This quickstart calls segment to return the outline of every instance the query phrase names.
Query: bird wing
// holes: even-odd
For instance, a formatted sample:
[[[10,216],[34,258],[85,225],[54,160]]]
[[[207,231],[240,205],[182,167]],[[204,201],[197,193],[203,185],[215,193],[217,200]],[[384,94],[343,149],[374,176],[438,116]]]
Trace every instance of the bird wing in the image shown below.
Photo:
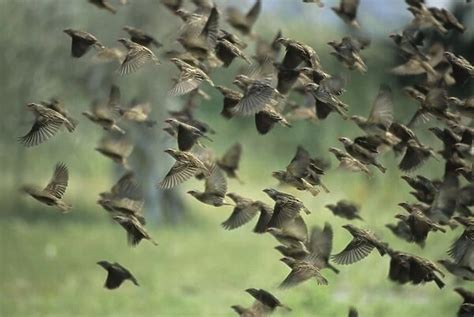
[[[319,228],[321,227],[314,226],[311,230],[310,238],[309,243],[309,250],[312,257],[329,258],[332,249],[333,231],[331,226],[329,223],[325,223],[324,229]]]
[[[227,180],[221,168],[214,164],[210,169],[209,167],[210,173],[210,175],[206,178],[205,183],[205,192],[208,193],[214,193],[219,195],[220,196],[224,197],[227,191]]]
[[[105,287],[108,289],[115,289],[119,287],[123,282],[124,280],[122,276],[116,272],[108,270],[108,274],[105,283]]]
[[[43,117],[38,117],[29,132],[25,135],[19,138],[20,141],[24,146],[29,147],[38,145],[44,142],[57,133],[63,122],[58,119],[47,119]]]
[[[53,195],[59,199],[61,199],[65,192],[68,184],[68,180],[69,176],[67,166],[63,163],[57,163],[53,174],[52,178],[44,190],[52,195]]]
[[[364,239],[354,238],[353,239],[345,248],[345,249],[338,254],[332,256],[334,262],[338,264],[345,265],[351,264],[359,261],[368,256],[374,248],[374,246],[368,243]]]
[[[393,120],[393,97],[391,88],[387,85],[383,84],[380,87],[378,94],[373,104],[371,112],[368,119],[368,122],[377,124],[381,124],[387,128],[390,126]]]
[[[424,154],[425,153],[418,148],[418,147],[408,144],[405,154],[403,158],[400,162],[399,164],[399,168],[403,171],[407,172],[415,170],[417,168],[425,162],[428,158],[428,156]]]
[[[234,108],[230,109],[234,115],[249,116],[254,114],[262,110],[265,106],[272,98],[274,93],[274,89],[269,85],[268,81],[264,80],[265,81],[258,81],[250,85],[244,95]]]
[[[359,4],[359,0],[341,0],[340,6],[342,11],[350,18],[353,19],[355,19],[357,13],[357,9]]]
[[[195,76],[192,73],[188,72],[181,72],[178,80],[173,87],[169,90],[168,94],[171,96],[178,96],[186,94],[190,92],[199,87],[199,86],[202,82],[202,79]]]
[[[273,214],[268,224],[268,227],[282,228],[291,222],[297,216],[300,208],[295,206],[291,203],[281,201],[277,201],[275,204]]]
[[[310,164],[310,160],[311,158],[308,151],[303,147],[298,145],[295,155],[288,166],[287,166],[286,170],[293,175],[299,177],[303,177],[307,176],[308,170]]]
[[[198,169],[197,167],[189,165],[189,164],[178,161],[177,160],[165,177],[160,183],[159,185],[161,189],[169,189],[176,186],[176,185],[180,184],[194,176],[197,173]]]
[[[256,0],[255,4],[252,7],[248,12],[245,17],[246,21],[250,28],[255,23],[260,13],[261,9],[261,0]]]
[[[127,54],[118,71],[122,75],[128,74],[134,72],[148,62],[152,61],[154,58],[154,54],[150,51],[144,47],[138,47],[136,48],[132,48]]]
[[[179,150],[183,151],[187,151],[191,149],[200,135],[199,130],[191,126],[181,123],[180,123],[177,130],[178,130],[178,146]]]
[[[240,227],[248,222],[254,218],[258,211],[257,207],[251,204],[247,205],[239,205],[235,207],[232,213],[227,220],[224,221],[221,225],[227,230],[231,230]]]
[[[201,36],[204,37],[211,48],[215,47],[217,40],[219,29],[219,13],[216,7],[214,6],[211,10],[211,11],[204,27],[201,33]]]

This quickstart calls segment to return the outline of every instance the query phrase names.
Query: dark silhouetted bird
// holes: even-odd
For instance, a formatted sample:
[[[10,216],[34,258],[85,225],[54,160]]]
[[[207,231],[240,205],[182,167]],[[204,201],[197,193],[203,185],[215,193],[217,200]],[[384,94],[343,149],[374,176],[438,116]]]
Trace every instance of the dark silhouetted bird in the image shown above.
[[[327,208],[331,210],[334,215],[351,220],[356,219],[364,220],[360,217],[359,213],[359,209],[358,206],[351,202],[346,200],[340,200],[342,201],[338,201],[336,205],[333,204],[329,204],[325,206]]]
[[[125,280],[129,280],[138,287],[139,285],[136,279],[131,272],[117,262],[113,263],[106,261],[100,261],[96,263],[107,271],[107,276],[104,287],[111,290],[120,287]]]
[[[87,53],[92,46],[93,46],[99,49],[103,49],[106,47],[100,43],[96,37],[89,33],[84,31],[69,29],[65,29],[64,32],[69,35],[72,39],[71,50],[71,55],[76,58],[81,57]]]

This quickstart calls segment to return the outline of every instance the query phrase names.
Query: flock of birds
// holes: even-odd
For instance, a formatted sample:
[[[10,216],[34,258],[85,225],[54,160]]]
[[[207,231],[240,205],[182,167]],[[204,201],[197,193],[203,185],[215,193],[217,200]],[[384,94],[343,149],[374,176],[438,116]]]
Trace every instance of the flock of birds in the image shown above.
[[[427,43],[426,31],[438,32],[442,36],[451,32],[464,32],[465,28],[448,10],[427,6],[423,0],[405,0],[414,19],[401,32],[390,34],[394,47],[407,62],[390,70],[396,76],[418,76],[417,84],[403,89],[420,104],[409,124],[394,121],[392,89],[382,83],[368,118],[358,115],[348,116],[349,106],[339,98],[344,94],[345,77],[326,73],[313,47],[286,37],[279,32],[271,42],[255,33],[253,28],[262,8],[261,0],[257,0],[246,14],[233,7],[225,9],[227,25],[222,22],[222,12],[209,0],[193,0],[195,11],[184,9],[183,0],[161,0],[162,4],[183,21],[177,40],[185,50],[164,52],[163,56],[180,70],[169,92],[169,96],[186,96],[185,107],[180,111],[171,112],[164,131],[177,140],[177,148],[164,150],[176,160],[158,187],[165,191],[194,177],[204,181],[204,191],[193,190],[188,193],[204,204],[214,206],[233,205],[233,212],[222,224],[224,229],[233,230],[245,225],[258,215],[254,233],[270,233],[281,244],[275,248],[284,256],[281,260],[291,271],[280,284],[280,288],[290,288],[311,279],[322,285],[329,283],[323,273],[326,268],[339,273],[334,264],[349,265],[364,260],[375,248],[379,254],[390,258],[389,279],[401,284],[434,282],[440,288],[444,288],[443,271],[431,260],[391,248],[372,231],[349,224],[343,226],[353,237],[342,251],[332,256],[333,229],[329,223],[308,229],[303,216],[311,213],[301,200],[293,195],[271,188],[262,190],[274,201],[272,205],[227,191],[227,177],[240,180],[237,173],[243,147],[237,142],[220,158],[207,146],[202,145],[214,132],[208,124],[195,118],[193,112],[202,100],[210,97],[200,88],[204,85],[213,87],[223,94],[223,118],[254,116],[258,133],[267,135],[276,123],[286,127],[299,120],[323,121],[332,112],[356,124],[364,133],[353,140],[346,137],[338,138],[344,150],[331,146],[330,151],[340,163],[339,169],[371,175],[374,171],[383,173],[387,170],[379,161],[380,154],[390,151],[401,157],[398,167],[405,174],[401,177],[412,189],[417,202],[398,204],[405,211],[395,216],[399,222],[385,225],[397,237],[423,247],[430,233],[461,227],[463,231],[446,253],[452,258],[438,261],[447,271],[461,279],[474,281],[474,219],[470,207],[474,205],[473,138],[474,129],[469,126],[474,118],[474,98],[462,99],[448,95],[449,88],[462,86],[474,76],[474,67],[463,57],[449,51],[439,43]],[[96,102],[82,115],[108,132],[95,149],[127,170],[109,192],[100,193],[99,203],[126,232],[130,245],[137,246],[143,238],[157,245],[145,228],[146,222],[142,212],[144,203],[142,193],[127,160],[134,148],[120,122],[131,121],[151,127],[157,122],[150,119],[151,105],[146,103],[136,103],[127,108],[121,104],[119,87],[112,86],[108,102]],[[161,63],[154,51],[162,48],[162,44],[146,31],[127,26],[123,28],[131,37],[119,39],[127,51],[105,46],[91,33],[70,28],[63,31],[72,38],[71,54],[75,58],[79,58],[95,47],[99,59],[120,61],[119,73],[125,75]],[[322,191],[330,192],[322,181],[330,166],[326,160],[312,156],[300,145],[286,169],[272,172],[272,176],[281,183],[316,196]],[[62,126],[72,133],[78,123],[57,99],[48,102],[32,103],[26,106],[37,116],[31,130],[19,140],[27,147],[39,145],[55,135]],[[45,188],[28,185],[22,189],[37,200],[66,212],[72,207],[63,199],[69,180],[68,167],[58,162],[52,178]],[[348,69],[364,73],[368,70],[361,53],[371,42],[361,36],[346,36],[340,41],[329,41],[333,56]],[[231,306],[241,316],[267,316],[279,307],[291,310],[266,290],[251,288],[246,290],[256,301],[251,307]],[[235,89],[218,85],[211,79],[212,69],[229,66],[237,58],[250,65],[248,70],[235,76]],[[98,264],[108,271],[105,287],[115,290],[126,279],[138,285],[132,273],[119,264],[100,260]],[[443,142],[443,149],[437,152],[421,142],[414,130],[432,117],[440,123],[429,130]],[[339,6],[331,8],[350,28],[360,28],[357,18],[358,0],[341,0]],[[431,157],[444,160],[444,176],[440,180],[409,174],[422,165]],[[348,220],[361,219],[357,205],[349,201],[344,200],[326,206],[334,215]],[[462,288],[455,288],[464,299],[457,316],[474,316],[474,293]],[[88,0],[96,6],[115,13],[116,9],[106,0]],[[305,106],[300,106],[290,100],[290,92],[304,96]],[[248,41],[256,42],[256,54],[250,58],[245,51]],[[348,316],[357,316],[357,311],[352,307]],[[321,6],[321,1],[303,0]]]

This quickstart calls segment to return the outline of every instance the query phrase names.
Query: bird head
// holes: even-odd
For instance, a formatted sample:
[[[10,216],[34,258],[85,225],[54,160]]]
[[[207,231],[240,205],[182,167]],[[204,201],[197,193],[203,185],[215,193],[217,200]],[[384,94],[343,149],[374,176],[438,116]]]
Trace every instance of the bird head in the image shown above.
[[[111,264],[107,261],[101,260],[103,261],[99,261],[96,263],[105,269],[108,269],[106,268],[110,267]]]
[[[342,228],[344,228],[350,232],[351,232],[351,233],[355,231],[355,227],[351,224],[345,224],[347,225],[343,225]]]
[[[25,106],[30,110],[33,110],[38,109],[40,105],[35,103],[30,103]]]
[[[122,29],[127,32],[131,31],[134,29],[132,27],[128,26],[124,26]]]
[[[169,124],[174,127],[177,127],[179,125],[179,121],[174,118],[169,118],[164,121],[164,122]]]
[[[187,191],[187,194],[189,194],[194,197],[196,197],[198,193],[198,192],[194,190],[189,190],[191,191]]]
[[[362,124],[366,122],[366,119],[363,117],[358,115],[354,115],[350,117],[350,120],[357,124]]]
[[[237,313],[237,314],[242,315],[248,310],[243,307],[239,305],[234,305],[230,307]]]
[[[287,45],[290,41],[290,39],[288,38],[281,37],[277,39],[276,38],[276,43],[282,44],[283,45]]]
[[[288,257],[284,257],[279,260],[284,263],[290,267],[291,267],[295,264],[296,260],[292,258]]]
[[[327,42],[327,44],[334,48],[338,45],[337,41],[331,41]]]
[[[329,150],[329,152],[336,154],[340,154],[342,151],[339,149],[334,147],[330,147]]]
[[[259,291],[257,289],[253,288],[247,288],[249,289],[244,290],[248,293],[253,296],[257,296]]]
[[[276,194],[277,193],[276,190],[269,188],[267,188],[262,191],[264,192],[268,195],[273,198]]]
[[[397,205],[403,208],[408,211],[412,210],[411,209],[410,205],[408,203],[404,202],[400,203]]]
[[[308,92],[314,91],[320,86],[315,83],[309,83],[304,86],[305,91]]]
[[[326,205],[325,206],[325,207],[331,210],[335,209],[337,207],[333,204],[328,204]]]
[[[280,180],[284,179],[284,177],[286,173],[285,171],[274,171],[273,173],[272,171],[272,176],[277,179]]]
[[[345,137],[339,137],[338,140],[344,145],[351,145],[352,143],[352,142],[349,138]]]
[[[405,221],[407,220],[407,216],[406,215],[398,214],[394,216],[396,217],[394,218],[401,220],[401,221]]]
[[[73,32],[73,30],[68,28],[68,29],[63,30],[63,32],[71,36],[72,36]]]
[[[407,175],[402,175],[401,178],[406,181],[410,181],[411,179],[411,177]]]
[[[121,39],[116,40],[121,43],[127,48],[131,47],[130,46],[133,42],[131,40],[124,38],[119,38]]]
[[[169,148],[164,151],[164,152],[172,156],[174,156],[178,151],[174,149]]]

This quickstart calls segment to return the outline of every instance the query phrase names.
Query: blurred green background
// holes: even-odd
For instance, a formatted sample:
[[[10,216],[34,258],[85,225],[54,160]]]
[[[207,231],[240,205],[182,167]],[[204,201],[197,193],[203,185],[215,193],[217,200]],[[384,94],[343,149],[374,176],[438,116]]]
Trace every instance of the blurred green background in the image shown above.
[[[445,289],[439,290],[431,283],[424,286],[396,285],[387,279],[389,259],[374,253],[361,262],[341,269],[340,275],[324,271],[330,285],[324,287],[308,282],[287,292],[275,289],[288,272],[274,247],[278,243],[269,235],[259,236],[251,232],[252,224],[228,233],[219,225],[231,212],[231,207],[214,208],[201,204],[184,192],[190,189],[201,189],[203,184],[195,180],[188,182],[167,197],[154,187],[174,162],[162,150],[175,144],[161,129],[168,109],[179,109],[185,98],[167,98],[166,93],[177,71],[168,61],[157,68],[147,68],[122,78],[116,72],[117,64],[95,63],[92,52],[80,59],[70,58],[70,38],[61,31],[70,27],[91,32],[107,46],[118,46],[117,39],[126,35],[121,29],[124,25],[139,27],[155,35],[168,49],[180,47],[174,42],[181,21],[155,0],[131,0],[114,15],[96,8],[85,1],[21,0],[1,0],[0,5],[0,46],[2,54],[0,61],[2,108],[0,132],[0,316],[233,316],[231,305],[251,306],[252,298],[243,291],[251,286],[268,290],[293,309],[292,316],[346,316],[349,304],[357,307],[361,316],[454,316],[461,301],[452,290],[455,286],[474,287],[447,275]],[[270,203],[262,188],[278,186],[270,172],[286,167],[299,143],[312,153],[331,160],[332,166],[324,180],[332,193],[316,196],[283,188],[302,199],[313,213],[305,218],[309,225],[331,223],[335,232],[333,252],[338,253],[351,238],[341,226],[347,221],[333,216],[323,205],[343,199],[352,200],[360,205],[364,222],[356,221],[355,225],[372,229],[395,248],[436,260],[447,257],[446,250],[461,230],[430,234],[425,249],[396,239],[385,227],[400,210],[396,203],[413,200],[396,167],[397,159],[389,152],[380,159],[389,170],[382,178],[376,170],[373,178],[341,172],[327,150],[341,136],[355,137],[363,134],[358,128],[335,115],[320,123],[296,122],[290,130],[278,126],[266,136],[257,135],[252,118],[239,118],[228,121],[219,116],[223,99],[214,89],[204,86],[213,99],[202,103],[195,115],[217,131],[210,146],[220,156],[233,142],[240,141],[244,147],[240,173],[245,185],[230,179],[229,190]],[[351,33],[328,8],[338,1],[327,0],[324,10],[295,0],[264,0],[262,14],[255,29],[270,40],[279,28],[285,35],[315,47],[327,72],[348,74],[349,82],[342,99],[350,105],[350,114],[367,115],[381,82],[389,83],[394,89],[396,119],[406,123],[417,106],[401,92],[403,83],[386,72],[400,60],[387,34],[401,28],[411,18],[402,1],[360,0],[363,30],[372,38],[372,45],[363,53],[369,69],[367,74],[349,73],[329,55],[328,41]],[[160,246],[156,247],[144,240],[137,248],[128,248],[124,233],[96,203],[98,193],[107,189],[120,177],[120,169],[93,150],[103,131],[80,115],[95,99],[106,100],[112,82],[120,86],[124,102],[136,98],[153,103],[152,117],[160,123],[151,130],[131,125],[127,127],[136,145],[131,165],[138,170],[138,177],[146,190],[148,229]],[[26,103],[47,100],[52,97],[60,98],[80,124],[73,135],[62,131],[49,141],[35,148],[23,148],[16,139],[29,130],[33,117],[26,110]],[[18,189],[22,183],[46,184],[57,161],[64,161],[70,168],[70,183],[64,199],[74,206],[73,212],[63,215],[19,194]],[[128,282],[115,292],[104,289],[105,271],[95,264],[99,260],[117,261],[132,271],[142,286],[138,288]],[[460,1],[434,1],[464,13],[468,31],[450,42],[471,59],[473,48],[472,8],[466,9]],[[211,76],[215,82],[229,87],[243,64],[238,60],[228,69],[217,69]],[[432,177],[441,177],[443,164],[432,160],[417,172]],[[438,148],[440,144],[423,128],[418,133],[423,141]],[[253,1],[216,1],[221,8],[238,3],[246,11]],[[252,56],[254,44],[245,51]],[[469,89],[457,93],[466,96]]]

